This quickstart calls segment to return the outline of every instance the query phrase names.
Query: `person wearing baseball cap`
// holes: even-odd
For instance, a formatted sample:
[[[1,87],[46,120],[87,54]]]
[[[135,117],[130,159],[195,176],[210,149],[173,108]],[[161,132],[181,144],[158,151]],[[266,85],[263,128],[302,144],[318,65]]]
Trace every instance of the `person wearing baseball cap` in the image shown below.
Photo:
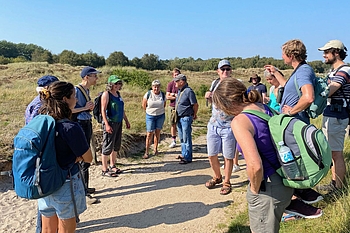
[[[117,177],[122,171],[116,167],[116,156],[121,147],[122,133],[122,124],[124,119],[127,129],[130,129],[130,124],[124,110],[124,102],[120,94],[123,84],[122,80],[116,75],[111,75],[108,79],[106,89],[103,93],[101,97],[101,109],[103,133],[102,154],[102,176],[109,177]],[[110,164],[108,167],[108,158]]]
[[[37,95],[31,102],[27,107],[25,113],[25,124],[28,124],[33,118],[39,114],[39,112],[38,112],[42,104],[41,100],[40,99],[40,95]],[[38,87],[37,86],[36,90],[38,94],[42,89],[46,88],[52,83],[60,80],[56,77],[51,75],[46,75],[38,79],[37,83]]]
[[[347,55],[347,49],[340,40],[329,40],[324,46],[317,49],[324,52],[323,53],[324,62],[331,65],[332,69],[327,76],[330,80],[329,87],[330,92],[328,98],[328,104],[323,113],[322,129],[330,145],[332,152],[332,180],[330,184],[319,187],[319,190],[325,191],[336,194],[343,187],[346,173],[346,167],[343,153],[346,130],[349,120],[349,115],[347,109],[349,109],[350,101],[349,103],[350,95],[350,66],[343,62]]]
[[[72,120],[78,122],[82,128],[85,136],[89,145],[93,133],[92,130],[92,116],[91,112],[94,107],[94,103],[90,97],[90,93],[89,89],[91,86],[96,84],[98,78],[97,74],[102,72],[97,70],[93,67],[87,66],[82,69],[80,75],[82,79],[81,83],[75,86],[76,96],[77,102],[75,107],[72,111]],[[88,168],[90,167],[90,163],[82,162],[82,173],[84,177],[85,187],[88,189],[86,190],[87,196],[87,200],[88,204],[93,204],[98,202],[98,200],[89,195],[95,192],[95,189],[89,187],[89,173]]]
[[[194,92],[188,85],[186,75],[180,74],[173,79],[178,89],[178,94],[176,98],[176,102],[175,109],[177,116],[177,129],[179,136],[181,144],[181,159],[180,164],[187,164],[192,162],[192,126],[193,120],[197,119],[198,103]]]
[[[236,140],[231,129],[231,122],[234,116],[229,116],[219,109],[213,103],[211,107],[212,109],[212,114],[207,126],[207,151],[210,164],[214,173],[213,177],[206,182],[205,186],[209,189],[215,188],[219,184],[224,183],[220,191],[220,195],[228,195],[232,190],[230,180],[234,167],[236,172],[240,170],[238,163],[238,152],[236,152]],[[217,71],[219,78],[213,81],[209,90],[206,92],[205,97],[209,102],[212,102],[212,96],[219,84],[225,79],[231,78],[232,72],[232,68],[230,62],[224,59],[219,62]],[[221,175],[219,158],[218,157],[220,152],[224,158],[224,177]]]

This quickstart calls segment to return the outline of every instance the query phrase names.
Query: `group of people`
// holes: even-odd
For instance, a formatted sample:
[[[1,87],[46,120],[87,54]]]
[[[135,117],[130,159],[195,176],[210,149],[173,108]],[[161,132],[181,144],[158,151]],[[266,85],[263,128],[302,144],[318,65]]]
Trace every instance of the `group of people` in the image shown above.
[[[217,71],[219,78],[213,81],[209,91],[204,95],[211,104],[211,116],[207,126],[207,151],[210,164],[214,174],[213,178],[206,182],[205,186],[210,189],[222,183],[220,194],[227,195],[232,191],[230,182],[231,172],[239,170],[238,157],[241,152],[246,162],[249,181],[247,196],[251,232],[277,232],[284,212],[310,218],[322,216],[322,211],[310,205],[324,198],[314,190],[295,190],[283,185],[281,177],[274,170],[280,166],[267,123],[260,118],[241,112],[245,110],[254,110],[273,115],[267,105],[280,112],[297,118],[309,124],[311,120],[304,110],[314,101],[315,72],[307,63],[306,47],[301,40],[291,40],[282,45],[282,58],[286,64],[292,66],[294,71],[287,81],[280,70],[271,65],[266,65],[264,75],[271,87],[268,96],[266,86],[260,83],[261,79],[256,73],[249,78],[252,86],[248,88],[239,80],[232,77],[232,68],[229,60],[220,60]],[[44,76],[38,80],[38,95],[26,108],[26,125],[36,114],[48,114],[58,121],[58,156],[63,164],[73,161],[76,165],[71,178],[67,182],[81,182],[76,187],[75,193],[80,201],[77,205],[78,213],[82,213],[86,208],[86,196],[92,204],[99,201],[89,195],[95,192],[94,188],[89,187],[89,167],[92,160],[92,155],[89,145],[92,134],[91,112],[95,106],[90,97],[89,88],[96,83],[100,72],[92,67],[84,67],[81,72],[82,82],[75,86],[69,83],[60,81],[55,76]],[[166,100],[170,100],[171,141],[170,148],[176,147],[177,133],[180,139],[181,147],[180,164],[188,164],[192,162],[192,122],[197,118],[198,104],[194,91],[189,87],[186,76],[178,69],[174,69],[172,79],[167,86],[165,94],[160,91],[161,82],[157,80],[152,81],[152,89],[144,94],[141,105],[146,112],[146,148],[143,158],[147,159],[150,155],[149,148],[153,137],[154,144],[153,153],[157,156],[160,135],[165,119]],[[319,188],[330,192],[336,192],[344,186],[346,170],[343,153],[345,133],[349,120],[347,109],[350,99],[350,67],[344,63],[347,49],[340,40],[331,40],[318,50],[323,52],[325,63],[331,65],[332,69],[328,76],[330,92],[327,106],[323,114],[322,129],[331,147],[333,163],[331,184]],[[106,89],[101,98],[101,110],[103,121],[102,176],[115,177],[122,171],[115,166],[117,153],[121,146],[122,122],[126,122],[126,129],[131,127],[124,110],[124,102],[120,94],[123,84],[122,80],[114,74],[108,78]],[[73,204],[69,201],[64,205],[58,204],[63,197],[63,187],[56,192],[38,200],[39,214],[42,218],[42,232],[56,232],[58,228],[72,233],[76,227],[74,211],[69,211]],[[224,158],[224,174],[221,175],[219,157],[220,152]],[[63,119],[75,119],[75,121],[61,121]],[[301,96],[296,89],[295,82],[297,83]],[[83,175],[79,176],[79,168]],[[261,158],[268,158],[268,162]]]
[[[304,110],[315,100],[314,88],[316,77],[314,71],[306,62],[306,48],[301,40],[291,40],[282,45],[282,57],[286,65],[292,66],[294,70],[288,81],[276,67],[266,64],[264,76],[272,86],[269,97],[265,97],[260,93],[258,88],[246,88],[238,79],[223,79],[212,95],[212,99],[216,107],[228,115],[234,116],[231,122],[231,128],[237,142],[237,148],[243,155],[247,165],[247,171],[249,182],[247,196],[251,232],[278,232],[280,223],[284,212],[290,214],[307,218],[315,218],[322,215],[322,211],[310,205],[323,199],[322,195],[312,189],[297,190],[284,186],[280,176],[276,174],[275,168],[280,166],[277,157],[277,153],[273,144],[267,123],[258,117],[244,113],[243,110],[256,110],[272,116],[273,114],[264,103],[281,112],[297,118],[310,125],[310,118]],[[338,193],[345,184],[346,168],[343,155],[344,141],[349,120],[348,110],[350,95],[350,67],[344,63],[347,49],[340,40],[331,40],[319,49],[323,54],[326,64],[330,64],[332,69],[327,77],[329,89],[328,103],[323,114],[322,129],[330,145],[332,152],[332,180],[330,184],[318,188],[327,192],[331,195]],[[299,96],[295,83],[299,86],[301,96]],[[250,80],[254,83],[256,76],[252,76]],[[221,182],[215,176],[213,182]]]

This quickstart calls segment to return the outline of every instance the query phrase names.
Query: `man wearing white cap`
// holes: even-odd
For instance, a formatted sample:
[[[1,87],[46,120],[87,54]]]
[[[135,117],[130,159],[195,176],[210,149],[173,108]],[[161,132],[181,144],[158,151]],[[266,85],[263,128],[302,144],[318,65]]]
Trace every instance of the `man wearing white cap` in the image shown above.
[[[333,192],[343,187],[343,184],[346,172],[346,168],[343,155],[344,141],[349,120],[349,116],[347,110],[347,108],[350,102],[350,67],[342,61],[347,57],[346,53],[347,49],[341,41],[337,40],[331,40],[322,47],[317,50],[323,51],[323,56],[326,64],[330,64],[332,68],[328,75],[330,89],[327,106],[324,111],[323,116],[322,129],[331,147],[332,153],[332,160],[333,164],[332,169],[332,180],[330,184],[319,188],[321,190]]]

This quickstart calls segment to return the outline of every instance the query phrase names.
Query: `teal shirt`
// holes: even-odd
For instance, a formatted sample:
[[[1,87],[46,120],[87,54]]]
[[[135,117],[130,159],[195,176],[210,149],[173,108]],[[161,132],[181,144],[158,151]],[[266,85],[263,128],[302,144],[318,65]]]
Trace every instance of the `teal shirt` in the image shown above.
[[[110,97],[109,102],[108,104],[110,105],[108,109],[107,107],[107,117],[109,122],[115,122],[119,123],[122,122],[124,114],[124,104],[123,99],[122,99],[119,94],[119,97],[115,97],[114,95],[109,95]]]

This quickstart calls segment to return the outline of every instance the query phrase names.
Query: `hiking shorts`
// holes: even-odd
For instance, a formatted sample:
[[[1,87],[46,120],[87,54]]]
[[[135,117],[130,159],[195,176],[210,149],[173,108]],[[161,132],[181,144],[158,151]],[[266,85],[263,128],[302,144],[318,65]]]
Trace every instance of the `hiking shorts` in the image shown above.
[[[79,173],[75,174],[77,175],[72,175],[71,180],[67,180],[61,188],[52,194],[48,196],[38,199],[38,208],[41,214],[46,217],[51,217],[55,215],[60,219],[64,220],[66,219],[70,219],[75,217],[74,206],[72,198],[71,190],[71,186],[70,182],[73,182],[73,190],[78,214],[82,213],[87,209],[84,185]]]
[[[174,115],[176,114],[175,107],[169,107],[170,109],[170,116],[169,120],[171,125],[176,125],[176,122],[173,120],[175,119]]]
[[[157,129],[162,129],[165,119],[165,113],[161,114],[162,115],[153,116],[146,113],[146,131],[149,132],[153,132]]]
[[[251,231],[256,232],[279,232],[281,218],[286,207],[290,204],[294,189],[283,185],[281,177],[277,173],[273,173],[265,182],[265,191],[261,191],[257,194],[252,194],[249,183],[246,198],[247,196],[249,220]]]
[[[215,156],[219,154],[220,153],[222,153],[224,158],[229,159],[233,159],[235,155],[236,145],[236,140],[232,132],[231,128],[222,128],[214,126],[210,123],[208,123],[207,128],[207,146],[208,156]]]
[[[344,146],[344,142],[346,133],[346,129],[348,125],[348,118],[344,119],[338,119],[333,117],[329,117],[323,116],[322,125],[322,130],[325,135],[328,142],[330,146],[332,151],[343,151]]]
[[[103,136],[102,151],[102,155],[107,155],[109,156],[113,151],[119,151],[121,147],[122,133],[122,122],[116,123],[118,122],[109,122],[109,124],[112,128],[112,134],[107,133],[105,129],[105,125],[103,122]]]

